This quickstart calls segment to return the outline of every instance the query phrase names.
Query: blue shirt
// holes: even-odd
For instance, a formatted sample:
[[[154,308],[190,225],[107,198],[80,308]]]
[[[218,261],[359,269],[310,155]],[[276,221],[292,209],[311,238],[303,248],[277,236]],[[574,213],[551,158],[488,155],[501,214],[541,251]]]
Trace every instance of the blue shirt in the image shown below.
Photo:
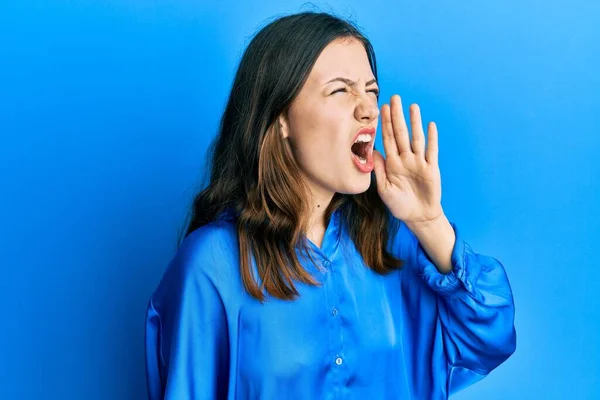
[[[149,301],[146,317],[146,369],[150,400],[223,399],[447,399],[449,395],[481,379],[503,362],[516,350],[513,295],[503,265],[495,258],[475,253],[452,223],[457,238],[452,253],[452,271],[446,275],[438,272],[413,233],[402,222],[396,232],[390,232],[389,250],[405,262],[403,269],[382,277],[364,265],[337,210],[330,219],[320,248],[309,241],[324,269],[320,271],[304,257],[300,261],[323,286],[296,284],[301,296],[295,301],[286,301],[270,297],[263,305],[245,291],[239,272],[239,256],[234,219],[227,212],[218,220],[195,230],[182,243]]]

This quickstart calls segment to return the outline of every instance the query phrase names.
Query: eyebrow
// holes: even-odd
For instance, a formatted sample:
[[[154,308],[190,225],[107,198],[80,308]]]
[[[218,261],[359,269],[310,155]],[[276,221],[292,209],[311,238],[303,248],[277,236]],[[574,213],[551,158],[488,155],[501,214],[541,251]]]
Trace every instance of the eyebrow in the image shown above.
[[[336,77],[325,83],[324,85],[337,81],[341,81],[350,86],[355,87],[357,82],[351,80],[347,78],[341,77]],[[365,86],[368,86],[374,83],[377,83],[376,79],[369,80],[371,81],[366,82]]]

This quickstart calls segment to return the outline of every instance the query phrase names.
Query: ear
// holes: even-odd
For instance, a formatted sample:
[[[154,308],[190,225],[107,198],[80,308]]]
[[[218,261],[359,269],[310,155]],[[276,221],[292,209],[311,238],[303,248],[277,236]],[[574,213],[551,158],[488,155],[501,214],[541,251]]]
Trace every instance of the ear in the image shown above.
[[[283,139],[287,139],[289,135],[289,128],[288,124],[287,119],[284,115],[285,114],[281,114],[278,119],[278,122],[282,136]]]

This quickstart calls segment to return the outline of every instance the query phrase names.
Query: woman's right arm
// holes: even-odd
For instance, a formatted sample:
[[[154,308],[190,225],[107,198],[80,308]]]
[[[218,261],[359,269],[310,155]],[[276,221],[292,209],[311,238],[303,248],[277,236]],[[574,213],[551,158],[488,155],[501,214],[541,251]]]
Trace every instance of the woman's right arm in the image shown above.
[[[201,257],[188,257],[178,254],[169,265],[158,289],[149,301],[146,314],[146,371],[149,400],[223,399],[227,397],[229,362],[229,350],[227,322],[224,305],[216,288],[211,280],[197,263],[202,262]]]

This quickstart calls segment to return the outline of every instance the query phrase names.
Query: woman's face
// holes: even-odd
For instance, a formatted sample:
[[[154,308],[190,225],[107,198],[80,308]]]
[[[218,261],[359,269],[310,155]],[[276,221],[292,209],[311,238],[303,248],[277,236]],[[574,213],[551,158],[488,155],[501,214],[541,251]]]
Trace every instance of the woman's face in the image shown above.
[[[370,184],[370,172],[372,168],[372,150],[378,121],[379,111],[377,101],[378,87],[371,69],[364,46],[356,38],[334,40],[320,54],[305,84],[285,116],[279,117],[284,137],[287,138],[295,158],[301,169],[317,202],[326,201],[335,193],[355,194],[365,192]],[[359,130],[366,127],[375,129],[370,136],[361,135],[361,141],[371,139],[368,143],[354,145]],[[354,81],[355,85],[332,79],[341,78]],[[364,156],[363,160],[356,157],[354,151]]]

